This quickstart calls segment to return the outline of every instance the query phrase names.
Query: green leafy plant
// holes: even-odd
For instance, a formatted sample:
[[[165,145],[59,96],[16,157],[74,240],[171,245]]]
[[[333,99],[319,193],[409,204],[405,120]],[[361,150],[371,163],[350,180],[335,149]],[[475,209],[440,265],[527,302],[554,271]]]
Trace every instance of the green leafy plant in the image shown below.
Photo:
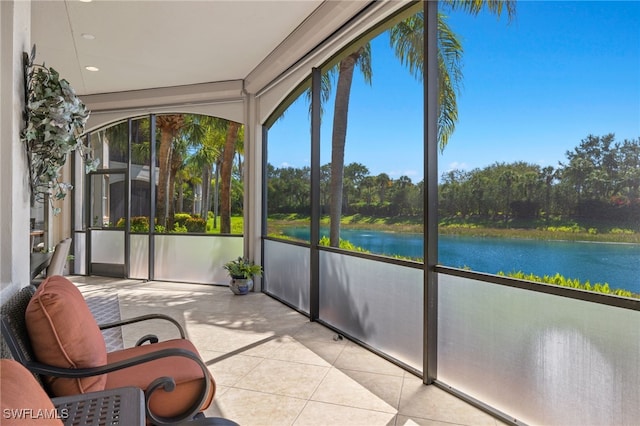
[[[588,281],[583,283],[578,279],[567,278],[560,274],[539,276],[532,273],[526,273],[519,271],[505,273],[501,271],[497,275],[504,276],[530,281],[537,282],[588,291],[630,298],[640,298],[640,294],[636,294],[628,290],[617,288],[611,288],[608,283],[598,283],[592,284]]]
[[[190,232],[198,232],[202,233],[206,232],[206,221],[202,218],[195,216],[197,217],[189,217],[185,222],[185,226],[189,233]]]
[[[178,223],[182,226],[184,226],[186,221],[191,218],[191,215],[188,213],[175,213],[174,218],[174,223]]]
[[[25,96],[26,100],[25,113],[26,126],[21,134],[21,138],[26,147],[29,166],[32,201],[44,202],[48,196],[50,202],[63,199],[72,187],[70,183],[61,181],[61,171],[70,153],[78,150],[84,159],[87,172],[97,169],[98,160],[94,160],[90,147],[84,145],[81,136],[90,113],[84,104],[77,96],[67,80],[60,78],[59,73],[52,68],[34,64],[35,45],[30,56],[24,53],[25,77]],[[52,205],[54,215],[61,211]]]
[[[148,233],[149,229],[149,218],[145,216],[133,216],[130,220],[130,231],[136,233]],[[116,223],[116,228],[124,228],[126,223],[125,218],[121,217]]]
[[[175,222],[174,225],[172,233],[187,233],[188,231],[186,226],[182,225],[178,222]]]
[[[261,276],[262,272],[262,268],[260,265],[256,265],[254,262],[242,257],[239,257],[236,259],[228,262],[223,265],[224,269],[228,271],[230,276],[234,278],[251,278],[255,276]]]

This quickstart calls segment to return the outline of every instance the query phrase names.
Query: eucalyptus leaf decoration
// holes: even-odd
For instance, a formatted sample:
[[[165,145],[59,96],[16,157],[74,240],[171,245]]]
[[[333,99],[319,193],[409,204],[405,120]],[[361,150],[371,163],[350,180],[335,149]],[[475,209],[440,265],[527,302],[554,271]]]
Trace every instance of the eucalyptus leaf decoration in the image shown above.
[[[21,135],[22,140],[25,144],[29,163],[32,201],[43,202],[48,198],[52,206],[54,216],[61,210],[53,206],[53,201],[64,199],[72,187],[71,183],[61,181],[61,170],[71,152],[78,150],[84,160],[86,173],[96,169],[99,160],[94,160],[91,148],[84,144],[81,135],[90,112],[77,96],[67,80],[61,78],[57,71],[44,65],[33,64],[35,45],[30,56],[24,53],[25,69],[25,85],[26,103],[25,114],[26,126]]]

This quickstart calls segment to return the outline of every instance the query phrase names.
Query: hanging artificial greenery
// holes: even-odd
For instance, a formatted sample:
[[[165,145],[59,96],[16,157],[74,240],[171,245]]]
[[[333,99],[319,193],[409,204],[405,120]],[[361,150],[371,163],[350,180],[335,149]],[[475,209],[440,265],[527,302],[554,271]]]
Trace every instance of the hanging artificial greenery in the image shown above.
[[[52,68],[41,65],[34,64],[35,45],[30,54],[23,53],[25,72],[25,96],[26,100],[25,115],[26,126],[21,135],[26,147],[29,167],[32,202],[43,202],[48,199],[52,206],[53,214],[58,214],[61,210],[53,205],[53,201],[64,199],[67,193],[73,188],[71,184],[61,180],[61,170],[70,154],[77,150],[84,160],[86,173],[96,169],[99,160],[94,160],[92,150],[84,144],[81,135],[90,112],[77,96],[67,80],[60,78],[59,73]]]

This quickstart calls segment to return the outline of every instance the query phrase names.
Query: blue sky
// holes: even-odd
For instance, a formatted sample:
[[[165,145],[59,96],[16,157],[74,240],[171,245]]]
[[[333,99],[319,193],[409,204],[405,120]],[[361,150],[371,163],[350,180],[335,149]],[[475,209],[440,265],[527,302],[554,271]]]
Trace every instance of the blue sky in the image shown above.
[[[458,100],[459,118],[456,131],[439,159],[439,175],[453,168],[469,170],[499,162],[525,161],[543,166],[555,166],[566,159],[565,152],[574,148],[589,134],[599,135],[614,132],[618,141],[640,138],[640,1],[572,1],[566,2],[518,1],[516,18],[511,23],[487,14],[474,17],[461,13],[449,13],[449,24],[463,42],[463,88]],[[352,89],[345,161],[365,164],[373,175],[385,172],[395,179],[404,174],[416,182],[422,179],[422,102],[421,85],[400,65],[388,48],[388,38],[383,35],[373,41],[373,83],[368,87],[356,71]],[[297,102],[269,134],[269,162],[277,167],[285,165],[301,167],[309,164],[309,150],[306,143],[295,143],[299,139],[309,138],[308,119],[304,102]],[[322,163],[330,162],[331,100],[326,109],[322,130]]]

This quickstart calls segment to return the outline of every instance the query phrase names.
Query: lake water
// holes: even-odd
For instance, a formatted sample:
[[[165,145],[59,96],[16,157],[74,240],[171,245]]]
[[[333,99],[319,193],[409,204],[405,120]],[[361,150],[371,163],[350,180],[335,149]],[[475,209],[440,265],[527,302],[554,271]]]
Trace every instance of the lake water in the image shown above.
[[[456,267],[467,267],[474,271],[492,273],[521,271],[542,276],[559,273],[568,278],[577,278],[584,282],[588,280],[593,284],[607,282],[613,288],[623,288],[640,294],[640,244],[598,243],[566,241],[548,241],[451,236],[441,235],[439,239],[439,264]],[[374,253],[390,255],[395,254],[412,257],[423,257],[423,242],[421,234],[411,234],[361,230],[341,229],[341,237]],[[287,228],[284,233],[292,237],[309,240],[309,228]],[[321,235],[328,235],[328,231],[322,228]]]

